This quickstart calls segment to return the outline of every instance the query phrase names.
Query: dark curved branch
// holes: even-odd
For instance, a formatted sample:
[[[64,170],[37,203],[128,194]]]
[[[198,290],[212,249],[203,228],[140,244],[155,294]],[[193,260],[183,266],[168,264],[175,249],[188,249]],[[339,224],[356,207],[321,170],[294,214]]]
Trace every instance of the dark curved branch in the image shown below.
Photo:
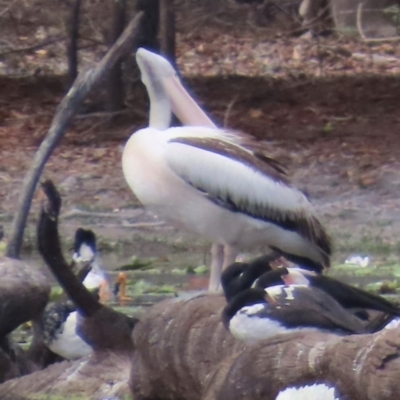
[[[61,206],[61,199],[59,194],[52,181],[48,180],[41,185],[45,197],[42,202],[41,212],[38,227],[38,243],[39,251],[45,261],[63,288],[82,314],[86,317],[91,316],[102,307],[90,292],[84,286],[74,274],[64,258],[62,252],[58,232],[58,218]]]
[[[116,62],[132,48],[133,40],[137,33],[140,20],[144,13],[138,13],[128,26],[115,44],[95,67],[81,72],[73,85],[60,104],[54,117],[50,128],[46,137],[41,144],[35,156],[30,169],[24,179],[19,198],[17,210],[12,226],[7,252],[7,256],[13,258],[18,258],[20,253],[24,229],[29,211],[34,191],[46,163],[55,148],[64,135],[68,126],[79,107],[90,90],[112,67]]]

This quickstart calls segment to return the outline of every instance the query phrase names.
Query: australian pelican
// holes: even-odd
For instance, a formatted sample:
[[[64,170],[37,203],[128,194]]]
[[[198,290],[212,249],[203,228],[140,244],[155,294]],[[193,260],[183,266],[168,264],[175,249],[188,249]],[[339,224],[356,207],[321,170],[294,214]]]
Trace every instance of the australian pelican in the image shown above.
[[[249,248],[255,246],[268,246],[303,267],[318,271],[328,267],[331,250],[330,239],[318,219],[308,198],[290,182],[281,166],[275,161],[258,152],[245,147],[243,136],[233,131],[217,128],[185,90],[178,79],[175,71],[166,59],[140,48],[136,56],[139,67],[150,98],[150,110],[149,127],[135,132],[125,145],[122,160],[123,172],[128,184],[142,204],[174,225],[196,233],[212,241],[212,256],[209,289],[215,290],[219,287],[221,271],[235,260],[239,248]],[[185,126],[169,128],[171,111],[178,117]]]

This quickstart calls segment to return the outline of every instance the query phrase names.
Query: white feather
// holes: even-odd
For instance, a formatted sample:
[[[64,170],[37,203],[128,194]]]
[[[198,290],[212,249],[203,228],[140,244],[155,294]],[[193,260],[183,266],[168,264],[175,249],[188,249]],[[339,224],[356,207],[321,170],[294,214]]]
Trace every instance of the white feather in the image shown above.
[[[398,329],[400,326],[400,318],[396,318],[394,319],[385,326],[384,329]]]
[[[94,259],[95,255],[91,247],[85,243],[80,244],[79,253],[74,253],[73,256],[73,260],[78,263],[84,262],[88,262]]]
[[[267,176],[238,161],[216,153],[180,143],[169,143],[165,152],[165,158],[168,165],[177,174],[194,185],[205,189],[213,197],[219,196],[223,199],[229,196],[235,204],[248,203],[255,214],[258,208],[272,208],[279,211],[284,219],[286,213],[303,212],[311,209],[310,204],[303,193],[294,188]]]
[[[293,293],[294,289],[300,287],[306,287],[306,285],[302,284],[293,284],[289,285],[283,284],[281,285],[277,285],[265,288],[264,291],[272,298],[280,296],[284,296],[284,299],[289,301],[291,300],[295,300]]]
[[[298,268],[288,268],[288,272],[289,272],[288,276],[291,281],[290,283],[294,283],[300,285],[308,285],[309,282],[306,276],[315,276],[314,272]]]
[[[99,258],[98,254],[93,251],[92,247],[86,244],[87,243],[82,243],[79,248],[79,254],[74,252],[73,256],[73,260],[77,263],[82,263],[91,262],[91,268],[89,272],[85,278],[83,282],[84,286],[90,290],[96,289],[100,287],[104,281],[107,281],[107,277],[101,267],[99,263]]]
[[[75,359],[91,354],[92,350],[91,346],[84,341],[76,332],[77,322],[77,312],[71,312],[61,328],[62,331],[56,335],[55,339],[48,345],[51,351],[67,359]]]
[[[367,256],[352,256],[345,260],[345,264],[348,264],[358,266],[364,268],[368,266],[370,262],[370,258]]]
[[[87,275],[84,280],[83,283],[86,288],[90,290],[100,288],[104,281],[108,281],[107,280],[106,274],[105,274],[97,263],[98,262],[93,262],[92,264],[92,268]]]
[[[339,400],[335,395],[335,388],[324,384],[314,384],[301,387],[291,387],[284,390],[280,392],[276,398],[276,400]]]

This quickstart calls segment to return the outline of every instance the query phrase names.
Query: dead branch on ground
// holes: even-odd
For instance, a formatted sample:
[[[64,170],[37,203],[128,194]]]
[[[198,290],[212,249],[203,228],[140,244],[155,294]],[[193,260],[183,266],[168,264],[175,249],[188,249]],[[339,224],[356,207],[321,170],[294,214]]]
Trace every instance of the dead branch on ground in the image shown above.
[[[66,40],[65,39],[65,37],[55,37],[34,45],[22,47],[10,48],[2,52],[0,52],[0,57],[8,54],[35,51],[55,43]]]

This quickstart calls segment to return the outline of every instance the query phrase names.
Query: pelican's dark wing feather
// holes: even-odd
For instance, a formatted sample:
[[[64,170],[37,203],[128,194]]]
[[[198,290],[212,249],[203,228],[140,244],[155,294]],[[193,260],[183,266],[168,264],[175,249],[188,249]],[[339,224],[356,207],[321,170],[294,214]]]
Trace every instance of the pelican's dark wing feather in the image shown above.
[[[211,201],[234,212],[242,213],[254,218],[275,224],[286,230],[294,231],[318,247],[324,259],[325,267],[329,266],[329,256],[331,252],[331,242],[328,235],[315,215],[313,208],[306,195],[292,185],[287,178],[279,164],[267,157],[261,157],[239,145],[223,139],[208,137],[180,137],[169,140],[165,150],[165,158],[169,167],[182,179],[200,192]]]

